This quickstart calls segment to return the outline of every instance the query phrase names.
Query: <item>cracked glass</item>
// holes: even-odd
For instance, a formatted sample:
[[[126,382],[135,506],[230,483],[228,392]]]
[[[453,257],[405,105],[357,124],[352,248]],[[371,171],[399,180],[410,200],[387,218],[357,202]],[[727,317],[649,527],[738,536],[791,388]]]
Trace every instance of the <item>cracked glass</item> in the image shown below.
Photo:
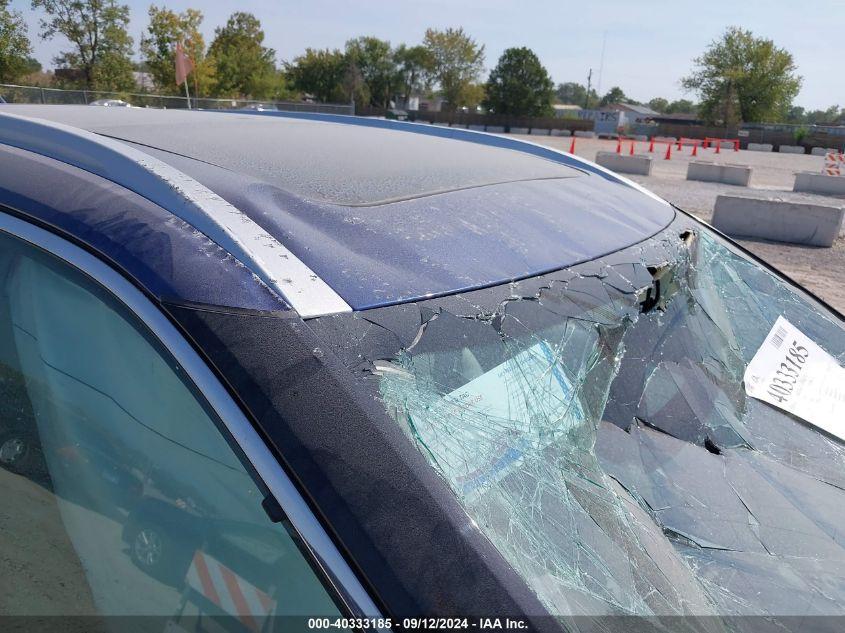
[[[842,443],[782,411],[744,395],[743,372],[778,316],[784,316],[841,363],[845,357],[845,332],[838,316],[701,225],[686,223],[640,245],[571,269],[493,289],[355,315],[357,329],[343,345],[349,365],[373,381],[386,410],[454,493],[469,516],[554,615],[737,616],[845,614],[845,450]]]

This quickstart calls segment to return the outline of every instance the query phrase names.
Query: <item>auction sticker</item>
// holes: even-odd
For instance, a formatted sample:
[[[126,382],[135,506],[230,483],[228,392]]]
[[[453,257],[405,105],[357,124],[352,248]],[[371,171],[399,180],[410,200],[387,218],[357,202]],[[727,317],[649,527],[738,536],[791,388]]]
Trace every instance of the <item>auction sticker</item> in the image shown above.
[[[845,440],[845,371],[834,358],[811,340],[783,317],[778,317],[773,327],[745,370],[744,379],[746,393],[750,396],[768,403],[792,414],[840,438]]]

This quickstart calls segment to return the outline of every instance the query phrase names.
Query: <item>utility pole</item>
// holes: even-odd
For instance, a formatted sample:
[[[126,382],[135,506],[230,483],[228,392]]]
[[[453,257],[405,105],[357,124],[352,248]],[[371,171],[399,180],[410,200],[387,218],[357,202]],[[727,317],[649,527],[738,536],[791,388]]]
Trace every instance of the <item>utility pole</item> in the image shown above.
[[[591,88],[592,68],[589,69],[588,77],[584,108],[589,110],[589,104],[590,98]]]

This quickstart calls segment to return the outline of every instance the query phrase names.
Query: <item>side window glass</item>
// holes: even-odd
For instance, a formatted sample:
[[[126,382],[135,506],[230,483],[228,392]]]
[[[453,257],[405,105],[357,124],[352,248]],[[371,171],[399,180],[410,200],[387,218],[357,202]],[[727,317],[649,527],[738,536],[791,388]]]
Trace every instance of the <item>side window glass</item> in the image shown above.
[[[160,616],[173,622],[199,615],[227,620],[227,630],[268,631],[268,616],[338,615],[338,607],[303,553],[299,542],[287,522],[273,523],[261,507],[265,492],[230,444],[219,420],[170,356],[128,309],[86,275],[32,246],[0,232],[0,500],[0,615]]]

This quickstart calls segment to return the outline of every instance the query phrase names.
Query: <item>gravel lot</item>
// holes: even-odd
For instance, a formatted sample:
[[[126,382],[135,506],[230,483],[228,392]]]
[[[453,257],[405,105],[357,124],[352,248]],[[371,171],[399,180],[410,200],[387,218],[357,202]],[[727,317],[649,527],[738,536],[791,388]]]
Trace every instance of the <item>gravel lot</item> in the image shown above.
[[[795,199],[824,204],[837,199],[825,196],[792,193],[795,172],[804,171],[821,172],[824,157],[818,156],[755,152],[723,149],[716,155],[713,149],[703,150],[699,148],[697,158],[690,157],[692,149],[688,146],[679,152],[673,147],[671,160],[664,160],[666,145],[662,144],[655,147],[652,176],[625,175],[672,203],[706,221],[710,221],[717,195],[750,192],[769,193],[787,199]],[[745,239],[738,241],[751,251],[811,290],[840,311],[845,311],[845,237],[841,235],[832,248],[824,248]],[[690,160],[707,160],[719,163],[748,165],[753,168],[750,188],[686,180],[686,170]],[[592,161],[598,151],[616,151],[616,141],[577,138],[575,154]],[[571,138],[562,137],[521,136],[520,138],[566,151],[570,149]],[[647,154],[648,142],[637,142],[634,149],[636,154]],[[630,142],[622,146],[627,154],[630,150]]]

